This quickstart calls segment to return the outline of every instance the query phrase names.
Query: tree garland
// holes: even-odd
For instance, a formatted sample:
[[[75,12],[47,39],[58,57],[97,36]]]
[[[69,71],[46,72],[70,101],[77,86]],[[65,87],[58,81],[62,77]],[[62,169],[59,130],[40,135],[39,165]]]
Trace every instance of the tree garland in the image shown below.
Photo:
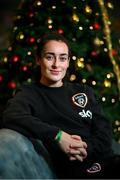
[[[104,32],[106,37],[106,41],[108,50],[108,52],[111,62],[113,66],[114,73],[116,74],[118,87],[119,95],[119,101],[120,99],[120,68],[118,64],[117,64],[112,52],[112,45],[111,34],[110,29],[108,23],[109,18],[108,15],[107,11],[104,4],[104,0],[98,0],[99,5],[102,13],[102,16],[104,25],[105,29],[104,27]]]

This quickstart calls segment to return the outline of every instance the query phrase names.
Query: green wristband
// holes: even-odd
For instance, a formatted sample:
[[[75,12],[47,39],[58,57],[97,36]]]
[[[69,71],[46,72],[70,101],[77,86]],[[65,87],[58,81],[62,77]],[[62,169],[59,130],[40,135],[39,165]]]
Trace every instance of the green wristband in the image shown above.
[[[59,130],[59,131],[55,139],[59,144],[60,139],[61,141],[62,134],[62,130]]]

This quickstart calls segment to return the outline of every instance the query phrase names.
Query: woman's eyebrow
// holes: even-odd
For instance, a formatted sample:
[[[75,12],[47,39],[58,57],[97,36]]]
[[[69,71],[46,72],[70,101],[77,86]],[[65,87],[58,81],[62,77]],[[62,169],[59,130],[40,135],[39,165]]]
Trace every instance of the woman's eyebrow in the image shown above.
[[[66,53],[56,54],[53,52],[46,52],[43,54],[47,54],[56,55],[61,55],[59,56],[69,55]]]

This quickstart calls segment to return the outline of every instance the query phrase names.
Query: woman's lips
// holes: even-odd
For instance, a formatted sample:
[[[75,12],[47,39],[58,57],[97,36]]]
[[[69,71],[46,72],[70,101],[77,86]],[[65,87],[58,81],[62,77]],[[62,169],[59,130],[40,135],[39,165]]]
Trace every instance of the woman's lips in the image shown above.
[[[51,70],[50,72],[52,73],[50,74],[57,75],[61,72],[59,71]]]

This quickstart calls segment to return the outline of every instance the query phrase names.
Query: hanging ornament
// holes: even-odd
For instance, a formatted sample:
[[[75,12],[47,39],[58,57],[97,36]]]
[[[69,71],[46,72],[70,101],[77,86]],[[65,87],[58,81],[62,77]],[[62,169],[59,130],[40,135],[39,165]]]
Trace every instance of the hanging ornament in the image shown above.
[[[71,74],[70,77],[70,81],[74,81],[76,79],[76,75],[75,74]]]
[[[79,30],[82,31],[83,29],[83,27],[81,26],[79,26]]]
[[[37,0],[34,2],[34,6],[41,6],[42,4],[42,2],[38,0]]]
[[[56,9],[56,6],[54,5],[53,4],[52,9]]]
[[[27,39],[27,43],[30,44],[34,44],[35,42],[35,37],[30,37],[28,38]]]
[[[48,25],[48,29],[52,29],[54,27],[51,25],[52,24]]]
[[[98,0],[98,2],[100,6],[103,18],[104,28],[104,32],[106,37],[106,41],[108,49],[108,52],[111,62],[112,63],[114,72],[117,78],[117,82],[119,94],[119,101],[120,99],[120,68],[115,59],[112,53],[112,44],[111,35],[110,28],[108,23],[109,19],[108,15],[107,10],[105,7],[104,2],[103,0]]]
[[[30,52],[29,50],[27,53],[28,56],[31,56],[32,54],[31,50]]]
[[[77,14],[74,13],[72,17],[73,21],[78,22],[79,22],[79,16],[78,18]]]
[[[8,62],[8,57],[6,56],[3,57],[3,62],[6,63]]]
[[[104,86],[107,87],[111,87],[111,82],[110,81],[106,79],[104,82]]]
[[[34,17],[34,13],[32,12],[28,12],[27,16],[30,18]]]
[[[15,18],[17,20],[19,20],[23,17],[21,15],[17,15]]]
[[[63,29],[60,28],[56,31],[60,34],[63,34],[64,33]]]
[[[97,46],[100,46],[101,45],[101,41],[97,36],[94,40],[94,44]]]
[[[27,80],[28,83],[31,83],[32,81],[31,77],[30,79],[29,77]]]
[[[0,83],[3,82],[4,78],[2,74],[0,74]]]
[[[102,98],[102,102],[105,102],[106,101],[106,97],[103,96]]]
[[[92,12],[92,8],[91,10],[90,6],[86,5],[85,10],[85,11],[87,14],[91,14]]]
[[[101,27],[99,23],[95,23],[92,25],[94,30],[99,30]]]
[[[28,70],[28,67],[25,65],[21,67],[21,70],[25,72],[26,71]]]
[[[113,78],[114,78],[114,74],[115,73],[111,72],[106,75],[106,76],[108,79]]]
[[[98,55],[99,54],[95,51],[92,51],[91,54],[92,57],[97,57]]]
[[[85,83],[86,83],[86,79],[82,79],[82,82]]]
[[[96,85],[96,81],[94,79],[92,82],[93,87],[94,86]]]
[[[15,89],[17,86],[16,82],[12,81],[11,80],[8,84],[8,88],[13,89]]]
[[[50,18],[48,18],[47,22],[49,23],[47,24],[52,24],[53,22],[54,21]]]
[[[20,61],[20,56],[19,56],[15,54],[11,57],[11,60],[12,62],[16,62]]]
[[[9,46],[8,49],[8,51],[12,51],[12,46]]]
[[[78,58],[77,61],[77,66],[80,68],[84,68],[85,66],[83,58]]]
[[[113,97],[111,100],[111,103],[115,103],[116,101],[115,97],[114,99]]]
[[[114,5],[110,2],[107,3],[108,8],[113,9],[114,9]]]
[[[112,49],[112,55],[115,56],[117,55],[117,51],[114,49]]]
[[[22,41],[24,39],[24,35],[23,32],[19,32],[17,36],[16,37],[17,41]]]

